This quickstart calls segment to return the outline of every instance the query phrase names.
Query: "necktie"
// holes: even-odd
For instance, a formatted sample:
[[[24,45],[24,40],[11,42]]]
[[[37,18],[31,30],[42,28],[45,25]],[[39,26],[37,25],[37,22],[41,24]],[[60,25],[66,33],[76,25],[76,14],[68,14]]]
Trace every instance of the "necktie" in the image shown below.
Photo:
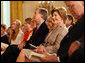
[[[36,26],[35,33],[37,32],[37,28]]]

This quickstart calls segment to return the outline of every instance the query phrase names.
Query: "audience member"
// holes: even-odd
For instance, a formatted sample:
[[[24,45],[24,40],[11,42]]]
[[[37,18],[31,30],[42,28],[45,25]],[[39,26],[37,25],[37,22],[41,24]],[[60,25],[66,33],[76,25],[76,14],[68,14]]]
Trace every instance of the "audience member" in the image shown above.
[[[67,15],[66,23],[66,27],[69,29],[73,24],[73,17],[71,15]]]
[[[11,27],[10,26],[7,30],[7,34],[9,38],[9,43],[11,43],[11,40],[13,31]]]
[[[20,28],[21,24],[19,20],[18,21],[17,19],[13,21],[11,25],[11,27],[13,31],[11,41],[11,45],[16,45],[20,44],[23,40],[24,34],[21,30]]]
[[[31,24],[31,28],[33,29],[37,27],[35,26],[37,26],[35,21],[32,19]]]
[[[3,44],[8,44],[8,45],[11,44],[9,43],[9,37],[7,36],[7,33],[6,33],[6,25],[3,24],[1,24],[1,51],[5,51],[6,50],[6,47]],[[2,44],[2,43],[4,43]]]
[[[31,18],[27,18],[26,20],[25,18],[25,22],[23,26],[22,27],[22,31],[23,31],[25,35],[24,36],[23,42],[18,45],[19,49],[20,49],[24,48],[22,47],[25,46],[25,41],[28,41],[32,35],[33,29],[32,31],[31,25],[31,21],[32,23]]]
[[[47,10],[43,8],[38,8],[40,9],[37,9],[33,17],[33,20],[37,22],[36,23],[37,27],[33,30],[33,33],[29,41],[26,42],[26,46],[27,48],[30,47],[29,44],[30,43],[33,45],[38,46],[42,43],[44,43],[44,40],[49,31],[49,30],[45,22],[47,18]]]
[[[72,1],[65,1],[65,3],[70,11],[74,17],[75,18],[79,20],[74,24],[76,25],[73,25],[73,26],[69,32],[66,37],[65,36],[63,40],[62,40],[60,48],[58,52],[58,56],[60,56],[61,61],[66,61],[68,58],[68,52],[69,48],[72,43],[72,42],[77,41],[80,37],[81,39],[82,34],[83,36],[84,30],[84,2],[82,1],[74,1],[76,2]],[[71,8],[71,6],[72,6],[72,7]],[[77,7],[78,7],[78,8],[77,9]],[[81,12],[81,10],[82,10],[82,11]]]
[[[6,32],[6,25],[2,24],[1,25],[1,42],[8,44],[9,44],[8,38],[9,39]]]

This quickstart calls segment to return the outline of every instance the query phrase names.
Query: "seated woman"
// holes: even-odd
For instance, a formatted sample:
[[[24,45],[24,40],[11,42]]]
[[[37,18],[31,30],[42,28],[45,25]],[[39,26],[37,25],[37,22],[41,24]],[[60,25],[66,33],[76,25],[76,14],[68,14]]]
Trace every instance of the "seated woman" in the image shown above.
[[[3,52],[4,52],[10,43],[9,42],[9,38],[6,32],[6,28],[4,24],[1,24],[1,55],[3,50]],[[7,46],[6,47],[6,45],[7,45]]]
[[[20,28],[21,24],[19,20],[17,19],[16,19],[12,22],[11,26],[13,33],[11,35],[11,45],[17,45],[21,43],[23,39],[24,35],[24,34],[21,30]]]
[[[23,42],[18,45],[19,49],[20,49],[24,48],[22,47],[25,46],[25,41],[29,40],[32,34],[33,30],[32,26],[31,28],[32,19],[31,18],[27,18],[26,20],[25,18],[25,23],[23,24],[21,28],[25,35],[24,36]]]
[[[9,43],[11,43],[11,40],[13,31],[11,27],[10,26],[7,30],[7,34],[9,38]]]
[[[37,49],[34,50],[35,52],[43,54],[47,52],[47,53],[53,54],[53,53],[57,53],[57,50],[59,49],[60,46],[60,43],[63,38],[67,33],[68,31],[65,25],[65,20],[66,20],[66,11],[63,8],[55,9],[52,10],[51,15],[52,15],[52,18],[50,18],[47,20],[47,25],[48,25],[48,27],[50,30],[49,34],[47,36],[45,40],[45,44],[42,46],[37,47]],[[25,59],[27,57],[30,55],[28,53],[30,52],[28,52],[28,49],[25,49],[21,51],[21,53],[19,55],[17,59],[17,62],[19,62],[20,61],[21,62],[22,61],[22,62],[25,62]],[[49,22],[51,21],[52,22],[52,25]],[[48,20],[51,19],[50,21]],[[22,57],[21,59],[20,57]],[[33,58],[32,61],[33,61]],[[49,23],[49,24],[48,23]],[[28,54],[28,55],[27,54]]]

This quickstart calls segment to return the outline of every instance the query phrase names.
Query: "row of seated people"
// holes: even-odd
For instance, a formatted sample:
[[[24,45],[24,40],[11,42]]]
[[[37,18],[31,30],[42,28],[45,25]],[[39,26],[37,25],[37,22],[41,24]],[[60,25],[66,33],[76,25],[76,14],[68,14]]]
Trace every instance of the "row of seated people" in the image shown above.
[[[1,50],[4,51],[5,51],[9,44],[10,45],[15,44],[16,45],[20,44],[22,41],[26,41],[29,40],[29,39],[32,34],[32,29],[36,27],[36,23],[34,21],[33,22],[31,18],[27,18],[27,20],[26,18],[24,24],[20,26],[20,21],[18,19],[14,20],[11,26],[6,30],[6,25],[5,24],[1,24]],[[7,45],[7,46],[6,47],[6,45]]]
[[[84,30],[83,32],[84,21],[82,17],[80,22],[79,20],[76,24],[73,24],[72,23],[73,21],[68,23],[71,23],[72,25],[68,26],[67,22],[68,22],[66,12],[64,8],[53,9],[51,12],[51,16],[47,18],[47,10],[43,8],[38,8],[40,9],[37,9],[32,20],[29,20],[29,24],[28,22],[27,24],[26,19],[24,25],[22,25],[21,30],[22,30],[20,33],[20,22],[17,20],[16,20],[12,23],[11,28],[14,31],[10,31],[12,32],[10,36],[9,34],[9,41],[8,41],[10,44],[6,49],[4,53],[2,54],[1,59],[2,62],[13,62],[11,61],[18,62],[27,62],[25,61],[30,62],[30,61],[33,62],[37,62],[41,61],[50,62],[48,61],[52,62],[55,61],[53,62],[57,62],[61,61],[59,62],[65,61],[69,60],[67,59],[71,57],[73,52],[79,48],[80,48],[80,42],[78,41],[77,41],[82,35],[82,38],[84,37],[83,34]],[[34,52],[41,54],[43,54],[45,57],[40,60],[35,60],[37,57],[29,59],[30,54],[29,56],[28,52],[29,54],[29,49],[33,51]],[[33,26],[31,22],[30,21],[35,21],[36,23],[36,29],[35,27],[31,27]],[[57,55],[58,56],[54,55],[47,55],[45,56],[46,53],[52,54],[56,53]],[[73,19],[68,17],[69,21],[70,19],[74,20]],[[23,33],[24,31],[24,35]],[[77,34],[77,38],[76,36]],[[82,42],[84,41],[80,41]],[[51,57],[51,61],[50,59]],[[35,46],[32,46],[33,45]]]

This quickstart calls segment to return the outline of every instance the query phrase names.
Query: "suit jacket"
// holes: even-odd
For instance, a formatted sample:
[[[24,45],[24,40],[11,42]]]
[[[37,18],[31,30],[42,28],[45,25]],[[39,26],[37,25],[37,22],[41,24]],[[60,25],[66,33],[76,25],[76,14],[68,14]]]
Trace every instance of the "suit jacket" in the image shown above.
[[[70,56],[66,62],[84,62],[85,61],[84,58],[84,33],[81,38],[78,39],[79,43],[80,41],[80,45],[79,49],[78,49],[75,51],[74,52],[71,57]]]
[[[29,39],[26,43],[26,47],[25,45],[26,48],[30,48],[29,43],[34,44],[32,45],[38,46],[43,43],[44,43],[44,40],[49,31],[49,30],[45,22],[44,21],[36,32],[35,34],[36,27],[33,31],[33,33],[30,39],[30,41]]]
[[[63,26],[60,26],[51,31],[47,36],[45,40],[45,47],[47,51],[47,52],[52,53],[56,53],[60,46],[60,43],[61,41],[67,33],[68,31],[68,30],[65,25],[61,25]]]
[[[83,17],[79,20],[77,22],[71,29],[66,36],[65,36],[60,45],[60,47],[57,54],[60,58],[61,62],[67,60],[68,56],[68,50],[72,42],[79,39],[82,35],[84,31],[84,16],[81,16]]]

